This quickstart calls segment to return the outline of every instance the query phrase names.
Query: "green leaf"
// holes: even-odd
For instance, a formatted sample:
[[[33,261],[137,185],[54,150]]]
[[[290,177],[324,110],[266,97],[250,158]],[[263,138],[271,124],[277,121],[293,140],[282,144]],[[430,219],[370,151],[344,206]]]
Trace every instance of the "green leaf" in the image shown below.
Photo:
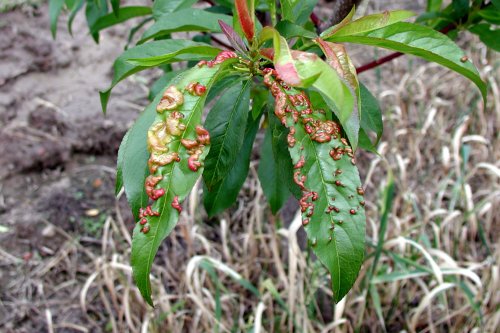
[[[427,2],[427,6],[426,10],[427,12],[438,11],[440,10],[442,2],[442,0],[428,0]]]
[[[278,175],[287,188],[294,196],[298,201],[302,196],[301,190],[293,180],[293,173],[294,173],[292,161],[288,151],[287,135],[289,134],[289,130],[280,122],[278,118],[272,115],[275,108],[275,100],[270,93],[268,103],[268,109],[270,128],[272,132],[271,140],[274,160]]]
[[[362,127],[361,127],[359,131],[358,147],[376,154],[380,156],[380,155],[376,149],[374,148],[376,144],[372,142],[370,138]]]
[[[479,35],[480,40],[488,47],[500,53],[500,29],[491,30],[491,24],[478,24],[468,29],[469,31],[475,34]]]
[[[424,22],[430,20],[439,19],[448,22],[454,22],[454,20],[453,16],[444,13],[438,12],[426,12],[419,16],[415,21],[415,23],[419,23]]]
[[[280,35],[287,39],[289,39],[295,37],[303,37],[308,39],[312,39],[317,37],[317,34],[316,34],[301,27],[292,23],[293,22],[283,20],[278,22],[275,27],[278,32],[280,33]]]
[[[133,74],[148,68],[143,66],[136,66],[127,62],[127,59],[145,57],[150,57],[168,54],[173,54],[187,47],[196,46],[200,45],[201,43],[188,40],[177,39],[175,40],[168,40],[154,41],[144,45],[140,45],[132,48],[126,51],[116,59],[113,66],[114,74],[110,88],[104,91],[100,92],[101,102],[104,113],[106,113],[106,108],[110,93],[114,86],[120,81]],[[184,54],[180,54],[179,56],[171,58],[168,63],[170,63],[187,60],[210,60],[211,58],[207,56]]]
[[[72,23],[77,12],[80,11],[84,4],[85,4],[86,0],[80,0],[78,4],[72,10],[68,20],[68,30],[70,34],[71,36],[72,34]]]
[[[377,145],[383,133],[383,129],[382,112],[378,103],[375,97],[371,93],[364,85],[360,83],[361,107],[361,127],[366,131],[374,131],[377,135],[377,139],[372,147]]]
[[[123,166],[123,157],[127,144],[130,131],[127,131],[120,145],[117,158],[117,173],[115,189],[115,196],[117,196],[121,190],[123,186],[123,174],[122,170]]]
[[[490,0],[490,1],[495,7],[499,12],[500,10],[500,0]]]
[[[210,91],[207,97],[207,103],[211,102],[213,99],[219,95],[225,90],[231,86],[242,81],[247,80],[248,80],[248,76],[237,74],[235,75],[228,75],[220,79],[219,78]],[[219,77],[223,76],[223,74],[222,73]]]
[[[225,92],[216,102],[209,113],[205,122],[205,128],[209,131],[211,140],[211,149],[205,161],[205,170],[203,174],[203,178],[208,189],[211,191],[215,184],[222,180],[232,167],[238,155],[243,144],[244,136],[244,129],[246,124],[249,107],[251,79],[244,82],[239,82]]]
[[[99,31],[112,26],[126,21],[132,18],[152,14],[151,7],[133,6],[129,7],[124,7],[120,8],[118,17],[113,13],[108,14],[99,18],[91,27],[90,32],[92,34],[98,33]]]
[[[466,15],[469,11],[469,0],[453,0],[453,6],[456,12],[458,17],[462,17]]]
[[[105,0],[102,5],[98,0],[97,2],[91,1],[87,1],[86,9],[85,11],[87,23],[90,31],[92,28],[101,17],[107,15],[108,11],[108,5]],[[96,43],[99,43],[99,34],[100,33],[96,32],[91,35]]]
[[[484,20],[488,22],[496,25],[500,25],[500,13],[499,11],[491,10],[481,10],[476,12],[484,19]]]
[[[137,44],[142,44],[148,40],[154,38],[177,32],[195,31],[222,32],[218,22],[220,20],[227,24],[232,25],[232,17],[226,15],[211,13],[200,9],[192,8],[185,8],[172,13],[168,13],[160,16],[158,20],[145,32]]]
[[[259,128],[260,117],[253,121],[249,112],[248,123],[243,144],[233,166],[222,180],[213,186],[212,190],[210,192],[204,183],[203,199],[203,203],[207,213],[211,217],[222,212],[233,204],[238,197],[239,191],[244,183],[249,171],[250,158],[255,137]]]
[[[309,18],[313,11],[318,1],[319,0],[299,0],[295,5],[293,9],[293,12],[295,19],[294,23],[297,25],[302,26],[309,20]]]
[[[270,206],[273,216],[278,212],[290,196],[290,192],[279,176],[273,153],[272,144],[272,134],[273,130],[270,126],[265,134],[258,171],[259,180],[263,191]]]
[[[313,251],[331,274],[333,295],[336,304],[343,298],[354,284],[363,261],[365,232],[365,216],[363,194],[359,174],[352,154],[352,150],[340,136],[340,129],[339,125],[327,120],[325,115],[311,105],[293,103],[291,97],[300,93],[293,88],[285,89],[277,83],[273,90],[279,89],[281,94],[286,94],[286,101],[283,106],[292,111],[277,113],[290,129],[294,129],[290,138],[288,147],[294,168],[294,180],[301,188],[304,197],[300,200],[303,224],[308,236]],[[295,119],[293,110],[297,111],[300,120]]]
[[[153,85],[152,85],[150,90],[149,97],[150,101],[152,101],[160,92],[174,77],[188,70],[186,69],[182,69],[180,70],[168,72],[163,75],[157,79]]]
[[[153,67],[160,66],[166,64],[171,63],[171,59],[179,55],[184,54],[198,55],[202,56],[213,57],[217,56],[222,51],[221,49],[202,43],[204,44],[202,45],[190,46],[177,51],[171,53],[158,56],[151,57],[145,58],[132,58],[127,60],[127,62],[135,66],[149,67]],[[202,44],[199,41],[198,44]]]
[[[158,248],[162,241],[170,232],[178,221],[180,211],[175,208],[177,201],[180,205],[189,193],[203,171],[203,162],[208,152],[209,144],[195,148],[201,150],[197,160],[201,164],[195,172],[189,165],[192,152],[181,143],[182,139],[199,141],[200,137],[197,137],[196,127],[200,125],[206,93],[200,96],[188,92],[184,87],[193,82],[198,82],[209,90],[218,74],[228,65],[238,60],[234,58],[225,61],[220,65],[216,65],[211,68],[204,66],[200,68],[196,66],[190,71],[175,85],[180,91],[184,90],[184,102],[176,107],[176,111],[184,117],[178,120],[187,127],[177,136],[171,136],[171,140],[165,147],[169,149],[168,153],[178,153],[179,162],[174,161],[163,166],[159,165],[154,175],[164,177],[157,183],[157,189],[164,189],[164,194],[159,196],[151,206],[151,210],[159,215],[151,214],[142,215],[145,225],[138,223],[134,229],[131,262],[136,283],[144,298],[152,307],[151,290],[149,276],[154,258]],[[154,124],[162,122],[174,112],[156,113]],[[142,130],[141,146],[147,151],[147,131]],[[163,90],[148,108],[155,109],[162,96]],[[128,164],[124,159],[124,179],[126,192],[127,190],[127,179],[126,168]],[[135,163],[147,165],[148,159],[141,156]],[[125,154],[129,154],[129,148],[133,141],[130,135]],[[144,187],[144,182],[137,182],[138,186]]]
[[[149,16],[149,17],[144,18],[141,22],[132,28],[130,29],[129,36],[127,40],[127,44],[126,44],[124,49],[126,50],[128,49],[130,44],[132,41],[132,39],[139,29],[140,29],[147,23],[152,20],[153,20],[153,16]]]
[[[264,113],[267,107],[268,96],[269,92],[266,90],[258,92],[254,95],[252,103],[252,111],[251,109],[253,119],[257,119],[263,113]]]
[[[158,21],[162,15],[178,11],[179,10],[191,7],[198,0],[155,0],[153,4],[153,13],[155,21]]]
[[[388,26],[408,18],[417,15],[414,13],[409,11],[401,10],[390,12],[386,11],[382,13],[365,16],[355,21],[348,23],[340,28],[332,34],[329,34],[328,30],[321,34],[321,37],[326,40],[326,39],[330,40],[330,37],[336,36],[334,37],[348,36],[356,34],[365,33]]]
[[[57,26],[57,22],[59,17],[59,15],[65,2],[64,0],[50,0],[49,3],[49,15],[52,34],[52,35],[54,39],[56,35]]]
[[[280,0],[281,8],[282,10],[283,20],[292,21],[294,21],[294,15],[291,0]]]
[[[110,0],[110,1],[114,15],[117,17],[119,16],[120,8],[120,0]]]
[[[470,61],[462,62],[461,60],[465,55],[461,49],[446,36],[428,27],[404,22],[400,22],[374,31],[356,35],[339,37],[335,35],[328,37],[328,41],[339,42],[348,42],[376,46],[421,57],[421,58],[438,63],[459,73],[467,77],[477,85],[485,100],[487,94],[486,85],[481,79],[477,70]]]

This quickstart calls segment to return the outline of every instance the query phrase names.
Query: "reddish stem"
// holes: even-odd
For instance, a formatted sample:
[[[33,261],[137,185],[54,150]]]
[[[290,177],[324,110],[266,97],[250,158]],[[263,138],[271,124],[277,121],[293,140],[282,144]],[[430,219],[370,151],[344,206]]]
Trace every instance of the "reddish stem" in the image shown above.
[[[310,18],[313,23],[317,29],[322,23],[322,22],[314,12],[312,14],[311,12]]]
[[[404,53],[396,52],[378,60],[373,61],[358,68],[356,68],[356,70],[358,74],[365,71],[381,65],[392,60],[401,56],[405,54]],[[445,34],[456,27],[456,23],[451,23],[451,24],[440,30],[441,33]]]

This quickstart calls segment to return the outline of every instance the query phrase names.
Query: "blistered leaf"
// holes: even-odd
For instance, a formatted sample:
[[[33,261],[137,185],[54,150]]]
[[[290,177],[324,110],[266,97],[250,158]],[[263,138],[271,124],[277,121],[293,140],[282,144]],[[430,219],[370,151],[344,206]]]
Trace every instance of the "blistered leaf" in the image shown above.
[[[133,235],[132,253],[131,262],[137,286],[145,300],[152,306],[151,289],[149,277],[151,266],[160,243],[170,232],[177,222],[182,208],[182,203],[203,171],[204,161],[210,146],[210,138],[208,133],[201,125],[202,112],[206,96],[216,77],[226,66],[238,60],[235,58],[226,60],[222,58],[209,66],[204,65],[195,67],[184,75],[179,82],[166,88],[155,99],[148,109],[152,108],[157,110],[153,124],[146,133],[142,132],[147,138],[141,142],[142,150],[146,141],[145,151],[151,153],[150,158],[136,157],[136,164],[146,164],[146,170],[152,174],[145,181],[140,184],[144,189],[146,185],[146,193],[155,202],[150,206],[141,208]],[[125,189],[127,193],[127,175],[125,169],[129,163],[123,162]],[[130,135],[125,155],[133,141]],[[137,175],[129,175],[133,177],[141,177]]]
[[[247,1],[248,0],[235,0],[234,2],[240,26],[245,36],[250,43],[255,35],[255,34],[254,13],[249,11],[249,7]]]

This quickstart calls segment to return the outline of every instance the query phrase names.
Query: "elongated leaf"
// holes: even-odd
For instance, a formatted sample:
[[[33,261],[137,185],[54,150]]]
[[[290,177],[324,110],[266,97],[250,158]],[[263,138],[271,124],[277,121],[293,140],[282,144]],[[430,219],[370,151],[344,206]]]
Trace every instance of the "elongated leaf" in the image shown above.
[[[480,40],[488,47],[500,53],[500,29],[491,30],[491,24],[478,24],[468,29],[469,31],[475,34],[479,35]]]
[[[152,14],[152,11],[150,7],[134,6],[124,7],[120,8],[118,17],[113,13],[108,14],[99,18],[91,28],[90,31],[91,34],[95,34],[101,30],[126,21],[132,18]]]
[[[247,40],[251,43],[256,32],[255,27],[253,7],[253,0],[250,1],[251,3],[252,10],[250,10],[248,5],[247,0],[234,0],[235,7],[237,14],[239,24]]]
[[[120,145],[117,158],[117,176],[115,188],[115,195],[117,196],[121,190],[123,186],[123,174],[122,170],[123,164],[123,157],[126,147],[130,133],[131,132],[127,131]]]
[[[249,113],[248,123],[242,148],[239,153],[232,168],[226,175],[223,180],[214,185],[214,186],[210,192],[204,183],[203,202],[205,209],[210,217],[220,213],[231,206],[235,202],[238,197],[239,192],[247,177],[249,171],[250,157],[252,150],[254,140],[259,127],[260,117],[254,121]]]
[[[286,89],[272,78],[268,73],[263,81],[270,86],[278,105],[275,115],[291,129],[288,138],[288,147],[295,170],[293,179],[301,188],[303,196],[300,200],[303,224],[315,254],[330,272],[332,280],[332,288],[335,302],[339,302],[347,293],[355,282],[363,260],[365,231],[365,216],[363,196],[359,174],[354,161],[353,151],[340,136],[340,126],[336,123],[326,120],[325,114],[316,109],[308,102],[299,97],[303,94],[291,87]]]
[[[495,10],[481,10],[476,12],[479,14],[484,20],[488,22],[496,25],[500,25],[500,12]]]
[[[345,18],[339,23],[329,28],[322,33],[321,36],[329,36],[333,34],[337,31],[342,27],[349,23],[352,19],[355,13],[355,6],[353,6],[351,10]]]
[[[361,105],[361,127],[366,131],[374,131],[377,135],[377,139],[373,146],[377,145],[383,133],[383,129],[382,112],[378,103],[376,99],[366,87],[362,84],[360,84],[360,93],[362,102]]]
[[[415,21],[415,23],[419,23],[424,22],[429,20],[438,19],[449,22],[454,22],[454,20],[453,16],[444,13],[438,12],[426,12],[419,16]]]
[[[277,23],[275,27],[276,29],[280,34],[282,36],[287,39],[289,39],[295,37],[303,37],[308,39],[312,39],[317,37],[317,34],[316,34],[297,25],[296,25],[289,21],[282,20]]]
[[[108,11],[108,4],[106,0],[102,4],[98,1],[87,1],[85,12],[87,23],[90,31],[92,28],[101,17],[107,15]],[[99,34],[100,33],[96,32],[91,34],[95,42],[99,44]]]
[[[59,16],[61,10],[65,2],[64,0],[50,0],[49,3],[49,13],[51,29],[53,38],[55,38],[56,34],[57,27],[57,23]]]
[[[179,10],[191,7],[198,0],[155,0],[153,4],[153,11],[154,19],[157,21],[162,15],[178,11]]]
[[[175,54],[185,48],[188,47],[203,45],[202,43],[186,40],[179,39],[171,40],[164,40],[151,42],[144,45],[133,47],[126,51],[116,59],[113,66],[114,74],[110,88],[104,91],[100,92],[101,103],[104,113],[106,113],[106,108],[110,93],[114,86],[120,81],[133,74],[148,68],[144,66],[136,66],[131,64],[127,61],[128,59],[144,57],[151,57],[169,54]],[[169,59],[167,63],[170,63],[187,60],[208,60],[212,57],[198,55],[184,54],[180,54]]]
[[[216,82],[210,91],[207,97],[207,103],[211,102],[214,98],[220,95],[223,91],[232,86],[242,81],[248,80],[248,76],[242,75],[227,75]],[[217,77],[221,77],[225,74],[222,74]]]
[[[110,2],[112,6],[113,14],[114,12],[115,17],[117,17],[119,16],[120,6],[120,0],[110,0]]]
[[[463,62],[461,60],[465,55],[461,49],[446,36],[430,28],[423,26],[404,22],[400,22],[374,31],[351,36],[330,36],[327,40],[335,42],[348,42],[376,46],[421,57],[421,58],[438,63],[459,73],[467,77],[477,85],[485,100],[487,95],[486,85],[481,79],[477,70],[469,61]]]
[[[147,137],[141,143],[143,149],[148,150],[148,143],[153,154],[158,154],[160,147],[163,153],[175,157],[165,164],[141,157],[136,164],[146,164],[157,180],[148,194],[156,197],[154,203],[147,209],[143,208],[133,234],[132,254],[131,263],[138,288],[146,301],[152,306],[150,281],[149,277],[151,266],[160,243],[170,232],[177,222],[181,210],[180,206],[203,171],[203,162],[209,149],[209,140],[202,132],[200,126],[204,102],[207,94],[190,93],[187,87],[194,82],[204,86],[208,90],[212,86],[216,76],[228,65],[235,62],[236,58],[223,61],[220,65],[196,67],[185,74],[179,82],[175,84],[177,91],[183,93],[183,101],[178,103],[175,107],[176,111],[167,111],[163,113],[157,113],[148,134],[142,131],[142,135]],[[163,90],[148,108],[155,109],[163,95]],[[126,192],[127,190],[127,174],[126,170],[128,163],[124,159],[124,179]],[[158,134],[158,142],[151,137],[163,128],[166,136]],[[133,141],[130,135],[125,154],[129,154],[129,148]],[[144,188],[144,182],[136,182]]]
[[[217,101],[211,110],[205,122],[205,126],[211,136],[211,149],[205,161],[205,170],[203,174],[203,178],[208,189],[212,190],[213,186],[223,179],[223,178],[233,166],[243,144],[244,136],[244,129],[246,124],[249,107],[251,79],[245,82],[241,82],[228,89]]]
[[[288,145],[287,138],[289,131],[280,121],[278,118],[273,116],[275,108],[275,100],[270,93],[268,103],[268,110],[270,127],[272,135],[271,138],[273,155],[278,176],[288,189],[294,196],[297,200],[301,200],[302,194],[300,188],[293,180],[293,175],[294,171],[291,157],[288,151]]]
[[[185,8],[172,13],[168,13],[160,16],[158,20],[144,33],[141,39],[137,44],[141,44],[150,39],[162,36],[176,32],[195,31],[222,32],[218,22],[220,20],[229,25],[231,24],[232,20],[231,16],[212,13],[200,9],[192,8]]]
[[[443,0],[428,0],[427,3],[427,5],[426,12],[439,11],[441,7],[442,1]]]
[[[232,46],[236,51],[242,55],[248,55],[247,48],[243,41],[243,40],[239,34],[230,26],[221,21],[219,21],[219,25],[220,25],[223,32]]]
[[[72,34],[72,23],[76,14],[80,11],[84,4],[85,4],[86,0],[80,0],[78,4],[72,10],[68,20],[68,30],[70,34],[71,36]]]
[[[127,60],[127,62],[135,66],[152,67],[160,66],[166,64],[171,63],[171,59],[180,55],[185,54],[198,55],[210,57],[214,57],[222,51],[221,49],[202,43],[204,45],[189,46],[178,51],[163,55],[145,58],[132,58]],[[196,42],[200,44],[200,42]]]
[[[408,11],[402,10],[390,12],[387,11],[382,13],[365,16],[355,21],[348,23],[340,28],[332,34],[328,32],[321,34],[321,38],[327,39],[327,37],[336,36],[336,37],[345,36],[369,32],[383,27],[388,26],[401,21],[408,18],[416,15],[415,13]]]
[[[280,0],[281,7],[282,11],[283,19],[292,22],[290,21],[294,21],[294,15],[292,5],[292,1],[290,0]]]
[[[264,139],[258,171],[259,180],[263,191],[270,206],[273,216],[277,213],[289,198],[291,193],[290,192],[279,176],[273,153],[272,144],[272,134],[273,130],[270,126],[267,131]]]
[[[294,23],[300,26],[303,26],[309,19],[309,18],[313,11],[318,1],[319,0],[299,0],[295,5],[293,8],[293,12],[295,19]]]

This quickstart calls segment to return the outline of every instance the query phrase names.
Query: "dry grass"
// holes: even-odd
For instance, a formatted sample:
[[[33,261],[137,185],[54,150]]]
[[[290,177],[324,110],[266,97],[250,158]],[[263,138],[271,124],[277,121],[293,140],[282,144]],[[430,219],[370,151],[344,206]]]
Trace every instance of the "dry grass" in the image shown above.
[[[200,206],[201,190],[191,192],[178,225],[160,248],[151,273],[155,308],[150,308],[142,299],[134,284],[130,264],[130,221],[124,221],[117,201],[115,216],[106,219],[99,250],[84,249],[79,238],[53,226],[67,241],[50,259],[36,258],[28,263],[2,249],[0,256],[2,263],[26,272],[25,277],[6,286],[12,299],[0,301],[7,322],[15,316],[35,321],[40,332],[381,332],[500,332],[500,211],[500,135],[500,55],[488,52],[477,40],[465,41],[461,43],[489,86],[488,104],[484,105],[476,88],[464,78],[439,66],[406,57],[381,67],[379,79],[374,73],[359,76],[379,98],[384,110],[385,134],[377,148],[381,156],[364,153],[357,158],[366,192],[368,224],[365,261],[354,289],[338,304],[334,306],[326,270],[306,250],[302,250],[297,233],[301,226],[299,214],[288,227],[270,214],[256,176],[257,162],[252,162],[251,173],[236,207],[214,220],[207,220]],[[26,332],[15,327],[6,326],[6,332]],[[53,322],[53,315],[57,312],[57,322]]]

